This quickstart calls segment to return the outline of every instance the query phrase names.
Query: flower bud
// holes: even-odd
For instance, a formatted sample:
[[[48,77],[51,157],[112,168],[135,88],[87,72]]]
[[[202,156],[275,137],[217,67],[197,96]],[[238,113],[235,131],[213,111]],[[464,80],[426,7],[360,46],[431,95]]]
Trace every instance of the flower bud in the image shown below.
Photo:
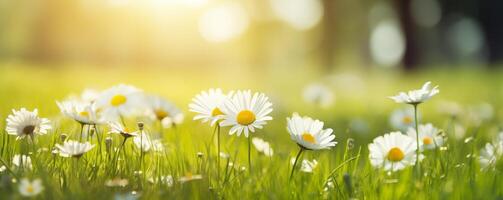
[[[112,144],[112,138],[110,137],[106,137],[105,140],[106,150],[109,151],[110,151]]]

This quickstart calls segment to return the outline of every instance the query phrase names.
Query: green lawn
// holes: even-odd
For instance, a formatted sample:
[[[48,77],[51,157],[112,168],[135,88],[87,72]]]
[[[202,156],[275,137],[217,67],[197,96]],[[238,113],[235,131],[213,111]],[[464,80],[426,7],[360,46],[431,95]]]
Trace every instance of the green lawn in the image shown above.
[[[503,97],[503,74],[499,71],[491,71],[434,69],[410,74],[387,71],[337,71],[330,75],[294,68],[290,70],[215,68],[184,68],[166,69],[130,67],[118,68],[106,68],[83,66],[60,66],[56,68],[23,64],[0,64],[0,98],[1,158],[13,172],[6,170],[0,173],[0,199],[22,198],[18,191],[18,183],[21,178],[41,178],[45,190],[34,198],[49,199],[109,199],[134,196],[143,199],[351,199],[503,199],[503,180],[502,171],[481,172],[478,160],[479,150],[495,137],[501,126],[502,114],[500,110]],[[62,100],[71,93],[78,94],[85,88],[105,89],[120,83],[133,84],[146,92],[160,95],[174,102],[184,111],[185,119],[182,125],[162,131],[165,152],[145,154],[143,158],[131,141],[126,142],[123,154],[116,161],[114,152],[107,151],[103,140],[109,130],[108,126],[98,126],[97,134],[90,140],[98,146],[79,159],[65,158],[51,154],[51,150],[60,140],[61,133],[68,134],[71,139],[78,139],[81,125],[61,115],[55,101]],[[388,121],[390,113],[395,109],[405,107],[387,98],[399,92],[418,88],[427,80],[440,87],[440,94],[420,106],[421,123],[432,123],[448,136],[444,150],[425,151],[425,158],[421,164],[424,176],[417,176],[413,166],[393,174],[372,167],[369,162],[367,145],[376,137],[392,131]],[[272,121],[252,135],[268,141],[274,150],[274,157],[267,157],[252,148],[252,169],[248,169],[246,137],[228,136],[229,128],[222,127],[222,151],[229,154],[230,158],[221,158],[220,167],[216,161],[216,137],[212,137],[213,129],[209,125],[192,120],[193,114],[188,111],[188,105],[195,94],[213,87],[218,87],[225,90],[246,89],[263,92],[270,97],[273,104]],[[290,160],[299,149],[286,130],[286,120],[294,111],[324,121],[326,127],[333,128],[338,145],[330,150],[308,151],[302,155],[304,159],[317,159],[318,165],[311,174],[296,170],[294,178],[289,180],[291,167]],[[12,110],[23,107],[31,110],[38,107],[40,116],[50,118],[54,128],[46,135],[37,137],[35,144],[27,144],[27,140],[18,140],[5,132],[5,120]],[[302,91],[305,85],[314,81],[326,83],[335,93],[337,99],[331,107],[324,109],[302,101]],[[467,111],[454,119],[440,112],[444,101],[458,101],[465,111],[484,102],[492,104],[494,115],[480,124],[473,122]],[[21,152],[29,152],[33,165],[33,170],[20,170],[12,167],[12,156]],[[119,177],[129,182],[123,187],[106,187],[106,181]],[[202,179],[183,183],[177,180],[189,173],[202,175]],[[171,187],[159,181],[148,181],[171,174],[175,182]],[[454,124],[465,130],[466,134],[458,139],[454,137],[455,131]],[[112,135],[114,148],[119,148],[122,139],[120,135]],[[145,129],[151,133],[157,132],[159,124],[146,124]],[[125,124],[132,129],[136,128],[137,119],[128,118]],[[348,146],[347,142],[350,137],[355,142]],[[333,188],[326,184],[329,179]],[[474,139],[465,141],[469,136]]]

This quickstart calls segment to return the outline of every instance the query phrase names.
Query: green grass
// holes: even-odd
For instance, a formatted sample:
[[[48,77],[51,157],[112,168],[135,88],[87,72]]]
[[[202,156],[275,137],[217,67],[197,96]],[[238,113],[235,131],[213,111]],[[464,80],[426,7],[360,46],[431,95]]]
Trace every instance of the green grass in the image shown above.
[[[292,69],[289,73],[256,69],[241,70],[233,69],[158,69],[116,68],[104,69],[81,66],[49,68],[4,63],[0,67],[0,139],[1,149],[0,156],[10,167],[13,155],[25,151],[31,151],[33,170],[24,171],[13,169],[13,173],[1,172],[0,185],[0,199],[19,199],[18,184],[12,182],[23,177],[42,179],[45,190],[35,198],[48,199],[112,199],[118,194],[130,194],[134,192],[142,199],[351,199],[503,199],[503,176],[497,171],[481,172],[478,163],[478,151],[493,138],[499,128],[502,115],[499,111],[503,97],[503,80],[499,72],[433,70],[409,74],[374,71],[368,72],[350,72],[360,77],[361,87],[356,87],[355,81],[346,81],[338,76],[330,78],[311,71]],[[73,139],[79,138],[80,125],[60,115],[54,100],[61,100],[71,93],[78,93],[86,87],[104,89],[119,83],[129,83],[172,100],[183,109],[186,116],[184,123],[175,129],[165,129],[163,135],[166,152],[145,154],[143,164],[139,152],[129,140],[126,144],[125,151],[115,169],[113,155],[106,151],[105,145],[98,146],[78,160],[51,155],[51,151],[63,132]],[[399,172],[390,174],[370,166],[367,145],[377,136],[393,131],[388,124],[389,114],[393,109],[403,107],[386,98],[400,91],[417,88],[427,79],[440,86],[440,94],[420,107],[423,123],[430,122],[442,129],[449,137],[446,143],[447,150],[427,151],[422,167],[425,175],[419,179],[412,167]],[[263,129],[251,135],[263,138],[271,144],[276,154],[270,159],[252,149],[252,170],[240,171],[241,166],[248,168],[246,138],[227,135],[229,128],[222,128],[222,151],[231,155],[228,160],[222,158],[220,167],[216,165],[216,141],[208,124],[192,121],[193,114],[188,112],[187,105],[195,94],[211,87],[220,87],[226,90],[248,88],[266,93],[273,100],[273,119]],[[289,181],[291,167],[290,159],[296,155],[298,148],[286,131],[286,117],[295,112],[325,121],[325,126],[334,129],[338,145],[330,150],[303,152],[303,158],[319,160],[318,166],[312,174],[296,171],[293,179]],[[36,138],[36,144],[22,148],[26,140],[18,140],[5,133],[5,119],[12,110],[21,107],[38,108],[41,116],[50,118],[54,128],[49,134]],[[467,107],[482,102],[487,102],[493,105],[495,113],[493,118],[478,125],[471,122],[465,115],[454,121],[466,129],[465,137],[474,137],[472,141],[466,143],[453,137],[452,119],[438,112],[439,103],[444,100],[456,101]],[[308,82],[319,80],[331,85],[336,94],[336,103],[328,109],[321,109],[303,102],[301,98],[302,89]],[[150,183],[147,177],[157,177],[171,174],[175,181],[173,187],[158,183]],[[124,187],[107,187],[104,182],[117,177],[127,179],[129,183]],[[181,184],[177,179],[188,173],[203,175],[203,179]],[[105,137],[109,129],[105,126],[99,126],[97,137]],[[158,130],[158,124],[146,124],[146,131],[154,132]],[[113,147],[119,147],[121,140],[120,136],[113,135]],[[127,119],[126,123],[131,129],[136,127],[137,119]],[[356,118],[366,125],[363,129],[353,125]],[[325,190],[328,178],[333,180],[334,187]],[[354,142],[348,149],[347,139],[351,137]],[[218,167],[222,175],[219,182],[216,176]],[[225,167],[227,162],[234,163],[233,167]],[[96,136],[91,141],[98,143]],[[202,151],[202,158],[196,155]]]

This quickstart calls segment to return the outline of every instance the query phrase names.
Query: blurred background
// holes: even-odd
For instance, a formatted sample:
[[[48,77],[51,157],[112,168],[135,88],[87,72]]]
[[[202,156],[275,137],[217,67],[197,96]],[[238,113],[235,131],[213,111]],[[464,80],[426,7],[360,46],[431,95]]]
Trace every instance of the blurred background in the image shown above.
[[[503,16],[503,2],[494,0],[475,1],[433,0],[241,0],[50,0],[27,1],[0,0],[0,62],[5,63],[18,62],[31,63],[46,67],[57,65],[87,65],[104,67],[131,66],[174,68],[209,68],[213,67],[252,68],[277,68],[281,69],[310,68],[322,73],[336,69],[399,68],[407,70],[428,67],[461,67],[484,68],[497,67],[503,58],[503,27],[501,23]]]
[[[186,122],[192,118],[187,106],[193,96],[203,90],[217,86],[225,90],[250,89],[267,93],[274,105],[274,116],[279,125],[266,128],[265,132],[284,133],[284,118],[296,112],[323,120],[338,133],[351,132],[358,133],[363,138],[397,129],[385,126],[399,109],[409,107],[395,104],[388,97],[399,92],[418,88],[427,81],[440,86],[440,94],[421,108],[423,120],[450,130],[459,129],[458,133],[467,133],[471,130],[462,130],[451,119],[463,118],[473,128],[488,121],[499,122],[503,117],[501,109],[503,98],[503,26],[503,1],[491,0],[261,0],[40,0],[34,1],[12,0],[0,0],[0,118],[5,118],[15,107],[40,108],[41,115],[58,116],[60,111],[54,102],[88,88],[102,90],[120,83],[133,84],[149,93],[158,94],[172,101],[186,113]]]

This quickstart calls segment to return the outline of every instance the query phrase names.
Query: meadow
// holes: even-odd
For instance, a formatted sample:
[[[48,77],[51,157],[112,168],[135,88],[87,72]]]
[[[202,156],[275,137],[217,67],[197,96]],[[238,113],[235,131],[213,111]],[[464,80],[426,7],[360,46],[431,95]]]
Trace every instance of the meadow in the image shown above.
[[[286,70],[215,68],[183,68],[168,69],[127,67],[117,68],[104,68],[74,65],[57,68],[14,63],[3,63],[0,67],[0,138],[1,150],[0,199],[20,199],[24,198],[45,199],[499,199],[503,198],[502,157],[503,149],[496,149],[494,155],[495,161],[488,167],[480,163],[480,156],[487,143],[503,145],[503,138],[498,139],[502,120],[503,81],[501,70],[487,71],[468,68],[454,71],[444,68],[406,73],[382,70],[356,71],[338,71],[324,74],[299,68]],[[113,134],[108,123],[85,126],[62,114],[56,102],[65,100],[70,95],[80,96],[87,87],[102,91],[122,83],[133,85],[144,93],[158,95],[172,102],[183,113],[184,119],[165,127],[162,122],[148,119],[144,116],[121,117],[116,122],[131,130],[138,130],[159,141],[158,146],[151,143],[147,152],[122,134]],[[432,123],[439,130],[435,134],[442,138],[442,143],[421,151],[423,159],[415,166],[408,166],[395,171],[372,165],[369,158],[369,145],[377,137],[397,130],[405,134],[408,129],[400,130],[389,121],[394,111],[413,108],[409,105],[396,103],[389,98],[401,92],[420,88],[427,81],[439,86],[440,93],[419,105],[419,124]],[[232,90],[249,90],[264,93],[272,104],[271,120],[249,135],[255,138],[262,138],[274,152],[259,152],[244,135],[229,135],[230,127],[211,126],[193,118],[196,114],[188,108],[197,94],[211,88],[220,88],[226,93]],[[303,151],[293,172],[292,167],[301,145],[292,140],[287,128],[287,119],[294,113],[323,121],[324,127],[333,129],[336,145],[329,149]],[[46,134],[18,139],[6,131],[7,117],[23,107],[30,111],[37,108],[39,117],[49,119],[52,127]],[[324,84],[335,96],[332,103],[325,106],[303,100],[303,90],[313,82]],[[56,146],[70,140],[88,142],[95,146],[81,155],[64,157]],[[29,155],[32,167],[24,166],[28,161],[14,162],[16,154]],[[40,180],[40,185],[22,187],[26,180]],[[220,154],[217,149],[217,138],[220,138]]]

